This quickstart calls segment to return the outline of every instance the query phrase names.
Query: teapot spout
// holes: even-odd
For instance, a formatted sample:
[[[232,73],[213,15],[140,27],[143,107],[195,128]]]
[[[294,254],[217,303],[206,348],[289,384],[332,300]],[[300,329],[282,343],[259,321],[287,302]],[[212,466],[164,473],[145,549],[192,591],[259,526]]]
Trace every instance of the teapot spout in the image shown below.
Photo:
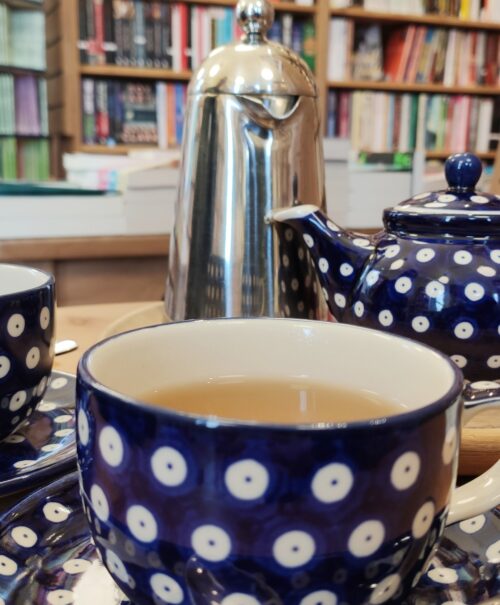
[[[287,208],[280,208],[272,210],[267,218],[268,222],[284,224],[300,234],[307,248],[315,268],[331,313],[339,321],[343,321],[345,310],[349,308],[351,299],[359,279],[368,260],[374,251],[375,246],[371,237],[342,229],[327,217],[316,205],[298,205]]]

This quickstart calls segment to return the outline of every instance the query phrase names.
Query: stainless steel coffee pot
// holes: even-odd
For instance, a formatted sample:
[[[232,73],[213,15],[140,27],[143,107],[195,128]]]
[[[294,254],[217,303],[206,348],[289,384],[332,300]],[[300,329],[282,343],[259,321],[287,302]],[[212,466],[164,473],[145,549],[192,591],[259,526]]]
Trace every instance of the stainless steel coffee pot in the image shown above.
[[[290,49],[267,40],[265,34],[272,23],[274,12],[267,0],[241,0],[236,8],[238,21],[244,33],[241,40],[215,49],[194,74],[189,85],[175,226],[171,241],[165,297],[165,311],[171,319],[250,316],[277,316],[320,317],[324,314],[319,289],[307,258],[307,251],[290,228],[278,239],[264,219],[273,208],[290,205],[299,201],[324,206],[324,170],[317,90],[313,76],[307,65]]]

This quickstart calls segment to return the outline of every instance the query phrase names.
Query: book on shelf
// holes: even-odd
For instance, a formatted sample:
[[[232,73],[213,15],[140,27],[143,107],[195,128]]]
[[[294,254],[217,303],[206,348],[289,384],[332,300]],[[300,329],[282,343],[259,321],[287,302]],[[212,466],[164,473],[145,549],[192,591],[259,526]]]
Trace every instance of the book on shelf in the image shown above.
[[[329,91],[327,106],[327,137],[350,137],[352,149],[376,152],[408,152],[416,149],[421,150],[441,152],[458,152],[467,150],[483,153],[490,151],[493,120],[500,110],[500,103],[493,98],[464,95],[413,94],[409,93],[401,94],[368,91],[342,92]],[[334,115],[330,116],[332,110]]]
[[[500,22],[500,3],[496,0],[330,0],[330,7],[337,9],[356,7],[362,8],[367,11],[388,13],[421,15],[426,14],[432,14],[456,17],[465,20],[492,22]]]
[[[144,0],[79,0],[79,35],[78,46],[81,64],[109,64],[155,68],[168,68],[179,71],[197,68],[213,48],[230,42],[240,37],[241,31],[237,23],[233,7],[200,5],[175,2]],[[269,34],[270,39],[276,40],[294,48],[314,70],[315,57],[315,35],[314,22],[309,18],[300,15],[280,14],[276,18]]]
[[[181,146],[187,85],[183,83],[148,83],[88,78],[82,78],[83,136],[84,143],[113,146],[117,144],[159,146],[163,148]]]
[[[16,179],[18,178],[37,181],[42,180],[47,180],[49,177],[49,141],[45,139],[17,139],[13,137],[6,137],[0,136],[0,179]]]
[[[269,40],[280,43],[293,49],[307,64],[311,70],[315,71],[316,45],[316,35],[314,22],[310,19],[305,19],[289,13],[279,13],[276,17],[267,35]]]
[[[375,24],[357,26],[354,31],[350,77],[356,80],[365,80],[376,81],[383,79],[383,54],[382,33],[380,25]]]
[[[0,2],[0,65],[43,71],[46,67],[45,52],[45,17],[43,12],[39,10],[27,10],[10,7]]]
[[[47,84],[45,79],[32,76],[16,76],[0,73],[0,136],[48,136]]]
[[[392,28],[387,33],[383,47],[380,25],[354,25],[353,20],[333,17],[330,22],[328,78],[332,80],[343,80],[348,79],[377,81],[383,79],[394,82],[415,83],[435,83],[450,86],[478,86],[483,85],[496,86],[500,84],[500,46],[498,33],[494,32],[441,28],[419,25],[408,25]]]

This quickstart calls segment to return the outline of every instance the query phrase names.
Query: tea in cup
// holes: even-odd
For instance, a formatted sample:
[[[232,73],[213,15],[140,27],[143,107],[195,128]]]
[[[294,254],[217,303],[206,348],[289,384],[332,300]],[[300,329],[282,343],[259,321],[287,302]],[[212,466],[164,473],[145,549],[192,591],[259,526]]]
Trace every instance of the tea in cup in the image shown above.
[[[111,337],[88,350],[79,363],[77,391],[77,446],[83,506],[89,518],[92,535],[104,562],[123,591],[138,605],[165,603],[220,605],[334,605],[338,603],[372,604],[397,602],[412,588],[432,555],[445,526],[456,481],[463,379],[459,369],[444,355],[424,345],[396,336],[348,325],[286,319],[233,319],[183,322],[145,328]],[[454,521],[491,508],[492,497],[479,491],[478,497],[455,507],[450,514]]]
[[[43,271],[25,266],[5,264],[0,264],[0,439],[7,437],[32,413],[44,394],[51,371],[54,357],[54,328],[55,288],[53,276]]]

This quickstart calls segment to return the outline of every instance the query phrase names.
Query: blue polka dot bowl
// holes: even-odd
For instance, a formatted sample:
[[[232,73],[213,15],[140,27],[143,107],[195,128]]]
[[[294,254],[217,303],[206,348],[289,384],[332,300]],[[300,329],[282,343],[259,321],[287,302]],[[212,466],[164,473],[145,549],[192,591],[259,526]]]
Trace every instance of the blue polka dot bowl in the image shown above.
[[[490,509],[496,498],[476,487],[473,508],[449,510],[456,475],[462,400],[462,374],[449,358],[421,344],[365,328],[317,321],[277,319],[230,319],[172,323],[121,334],[93,346],[80,361],[77,379],[77,452],[82,500],[97,549],[114,579],[135,605],[185,604],[214,605],[297,605],[376,604],[399,601],[415,583],[434,551],[448,519],[456,521]],[[141,402],[143,393],[224,378],[290,381],[296,377],[331,386],[367,390],[403,406],[394,415],[361,421],[276,424],[256,421],[236,419],[194,415]]]
[[[304,303],[303,284],[295,284],[295,299],[288,290],[288,272],[296,270],[293,264],[313,262],[331,313],[339,321],[406,336],[437,348],[451,357],[469,380],[495,380],[500,372],[500,196],[475,191],[475,186],[481,174],[481,161],[473,154],[456,154],[448,159],[445,166],[448,188],[442,191],[421,193],[384,212],[385,230],[371,237],[342,229],[323,214],[315,205],[301,205],[273,211],[269,217],[278,235],[281,263],[279,278],[288,301],[282,315],[298,317]]]
[[[55,301],[54,278],[49,274],[33,268],[15,265],[0,264],[0,439],[5,438],[19,427],[26,418],[30,416],[44,395],[52,367],[54,355],[54,311]]]

